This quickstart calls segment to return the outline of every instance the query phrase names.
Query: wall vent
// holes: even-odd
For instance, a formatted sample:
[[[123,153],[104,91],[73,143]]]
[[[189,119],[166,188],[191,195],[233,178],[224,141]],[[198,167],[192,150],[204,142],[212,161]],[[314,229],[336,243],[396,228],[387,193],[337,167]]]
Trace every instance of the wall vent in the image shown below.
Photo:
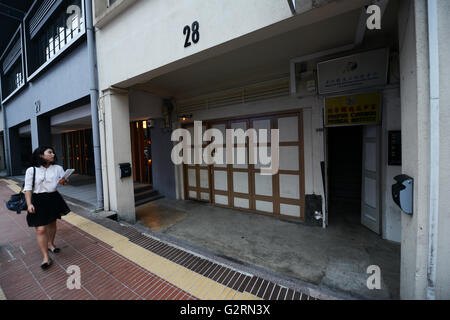
[[[30,20],[29,23],[29,32],[30,34],[34,34],[36,29],[42,20],[57,0],[44,0],[42,4],[40,6],[36,11],[36,12]]]
[[[179,100],[175,102],[177,114],[199,110],[206,110],[231,105],[241,104],[289,95],[289,77],[279,79],[260,83],[244,87],[227,90],[194,98]]]
[[[3,61],[2,68],[3,66],[3,71],[5,74],[8,70],[16,60],[17,58],[21,53],[21,49],[20,36],[19,38],[14,44],[9,52]]]

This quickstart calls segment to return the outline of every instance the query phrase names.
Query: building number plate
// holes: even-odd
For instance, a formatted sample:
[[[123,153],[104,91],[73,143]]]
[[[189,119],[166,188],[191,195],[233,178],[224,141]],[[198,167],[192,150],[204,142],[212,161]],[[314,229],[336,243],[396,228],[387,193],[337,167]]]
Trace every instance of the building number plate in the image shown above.
[[[197,21],[193,22],[191,26],[187,25],[183,28],[183,33],[186,37],[184,47],[186,48],[192,45],[191,41],[191,39],[194,44],[198,43],[200,38],[199,28],[199,24]]]

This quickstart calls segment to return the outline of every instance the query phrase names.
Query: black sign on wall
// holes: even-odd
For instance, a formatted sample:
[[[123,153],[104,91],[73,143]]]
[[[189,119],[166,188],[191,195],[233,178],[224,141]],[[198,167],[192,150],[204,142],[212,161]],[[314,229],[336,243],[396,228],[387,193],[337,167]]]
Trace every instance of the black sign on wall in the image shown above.
[[[388,134],[388,165],[397,166],[402,164],[401,159],[401,131],[389,131]]]

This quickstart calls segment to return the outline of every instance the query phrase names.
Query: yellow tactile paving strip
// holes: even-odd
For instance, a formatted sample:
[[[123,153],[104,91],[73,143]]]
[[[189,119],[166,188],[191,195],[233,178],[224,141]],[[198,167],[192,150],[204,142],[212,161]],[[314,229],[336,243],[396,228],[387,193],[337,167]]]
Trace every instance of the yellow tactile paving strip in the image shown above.
[[[214,281],[173,262],[157,255],[129,241],[129,239],[115,232],[72,212],[62,218],[62,219],[111,246],[114,251],[147,270],[152,273],[162,278],[177,287],[202,300],[261,300],[260,298],[247,292],[239,292]],[[7,183],[9,188],[15,192],[19,192],[21,189],[14,180],[0,179]],[[2,292],[0,288],[0,301]]]
[[[9,188],[13,191],[17,193],[20,192],[22,188],[16,182],[12,180],[6,179],[0,179],[0,181],[6,182],[7,183]]]
[[[66,221],[104,242],[110,245],[114,251],[118,253],[156,275],[162,278],[181,289],[198,298],[204,300],[213,299],[217,300],[232,299],[243,299],[260,300],[259,298],[247,293],[242,293],[227,287],[173,262],[157,255],[131,242],[127,238],[72,212],[62,218]]]

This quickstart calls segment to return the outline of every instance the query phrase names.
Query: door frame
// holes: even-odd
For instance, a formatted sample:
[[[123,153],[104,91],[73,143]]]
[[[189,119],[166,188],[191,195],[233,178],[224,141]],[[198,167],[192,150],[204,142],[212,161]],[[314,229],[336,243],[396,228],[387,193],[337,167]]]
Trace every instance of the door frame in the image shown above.
[[[377,192],[376,203],[377,201],[377,207],[379,211],[379,221],[378,230],[377,234],[381,234],[382,224],[382,211],[381,213],[382,199],[381,189],[382,181],[382,171],[381,173],[382,165],[382,151],[381,147],[382,139],[381,141],[382,128],[382,124],[358,124],[356,125],[352,125],[332,126],[334,127],[338,127],[359,126],[363,127],[368,126],[372,126],[376,127],[377,135],[376,161],[377,169],[377,184],[376,188]],[[329,157],[329,141],[328,137],[329,133],[329,127],[324,127],[324,141],[325,145],[324,149],[325,169],[325,182],[326,186],[325,188],[326,192],[325,196],[326,212],[323,220],[323,228],[327,228],[328,224],[329,211],[330,195],[329,190],[330,186],[329,175],[329,166],[330,162]],[[363,197],[363,186],[361,183],[361,213],[362,215]],[[364,171],[364,163],[365,159],[362,153],[362,166]],[[362,146],[362,152],[364,153],[364,146]],[[364,175],[362,175],[362,182],[363,184]],[[362,136],[364,133],[362,129]],[[364,136],[363,139],[364,144]]]
[[[378,212],[378,226],[372,226],[364,224],[363,214],[364,200],[364,191],[365,165],[364,142],[364,129],[363,132],[363,143],[362,174],[361,197],[361,224],[370,230],[380,235],[382,230],[382,213],[381,209],[382,203],[381,187],[382,183],[382,163],[381,165],[382,157],[381,141],[382,127],[380,124],[375,124],[373,125],[369,125],[374,127],[376,132],[376,136],[375,140],[376,146],[376,173],[375,177],[377,182],[376,187],[377,196],[376,199],[376,209]]]

